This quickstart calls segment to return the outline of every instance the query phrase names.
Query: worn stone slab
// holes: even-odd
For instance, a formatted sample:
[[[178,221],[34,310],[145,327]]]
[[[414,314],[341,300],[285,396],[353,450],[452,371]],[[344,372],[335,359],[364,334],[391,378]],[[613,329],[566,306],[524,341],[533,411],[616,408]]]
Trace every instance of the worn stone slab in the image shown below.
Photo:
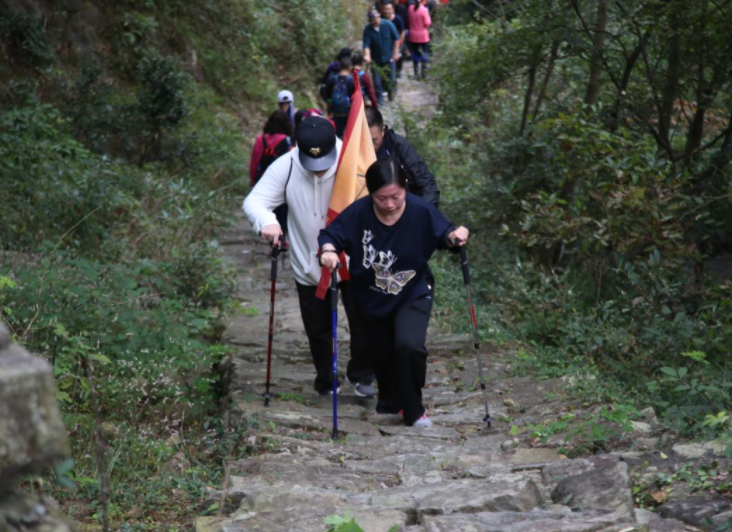
[[[634,511],[634,504],[631,492],[631,484],[627,464],[623,462],[617,462],[606,464],[598,464],[591,470],[565,478],[559,482],[552,492],[552,498],[554,502],[583,509],[599,509],[622,513],[627,515],[630,522],[635,522]]]
[[[0,324],[0,341],[7,345],[0,353],[0,493],[13,487],[17,478],[22,475],[39,473],[45,468],[70,455],[65,431],[56,399],[52,368],[46,361],[32,356],[18,346],[9,345],[7,333]]]
[[[386,436],[408,436],[418,435],[423,438],[457,441],[460,435],[454,430],[449,428],[437,426],[426,428],[416,429],[412,427],[408,427],[402,424],[403,425],[391,426],[385,426],[380,428],[380,432]]]
[[[366,495],[354,494],[343,491],[322,489],[309,486],[291,485],[290,490],[286,491],[280,485],[263,488],[244,500],[232,519],[222,526],[222,532],[312,532],[321,532],[326,529],[322,518],[334,514],[345,515],[347,511],[366,530],[387,532],[393,525],[404,526],[409,522],[409,515],[394,508],[382,508],[362,505]]]
[[[421,526],[405,528],[404,532],[618,532],[627,528],[627,524],[618,524],[618,515],[606,512],[554,513],[545,511],[535,510],[527,513],[507,512],[476,513],[467,515],[431,516],[426,516]]]
[[[541,495],[536,485],[528,476],[512,474],[498,474],[488,479],[465,479],[411,487],[395,488],[378,491],[372,494],[366,503],[370,506],[393,508],[409,513],[416,512],[417,516],[458,513],[473,513],[483,511],[527,511],[542,503]]]
[[[732,523],[732,499],[719,496],[699,496],[682,499],[672,499],[659,508],[659,514],[665,518],[675,519],[705,530],[712,530],[718,526]]]

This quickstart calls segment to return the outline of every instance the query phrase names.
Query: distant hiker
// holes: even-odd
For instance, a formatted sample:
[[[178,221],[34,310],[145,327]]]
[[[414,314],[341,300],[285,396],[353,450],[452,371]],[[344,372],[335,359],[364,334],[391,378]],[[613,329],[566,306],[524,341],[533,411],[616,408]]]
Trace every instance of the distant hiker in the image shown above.
[[[352,69],[352,63],[350,58],[344,58],[340,60],[340,68],[337,74],[330,77],[326,85],[325,93],[330,115],[333,119],[335,124],[336,135],[342,139],[346,127],[351,106],[351,101],[355,88]]]
[[[365,62],[373,65],[372,73],[379,104],[383,104],[383,94],[385,88],[388,92],[389,100],[393,100],[396,90],[396,68],[395,64],[399,57],[399,34],[393,23],[382,19],[379,11],[373,10],[369,13],[369,23],[365,26],[363,34],[363,43]]]
[[[417,0],[414,5],[408,7],[409,30],[408,39],[408,44],[413,63],[414,72],[414,76],[425,78],[427,73],[427,66],[430,49],[430,41],[429,28],[432,24],[429,11],[425,5],[426,0]]]
[[[249,165],[250,183],[253,187],[259,181],[269,167],[275,160],[289,151],[293,147],[292,136],[292,128],[287,113],[278,110],[271,114],[266,123],[262,134],[256,137]],[[288,208],[286,204],[280,206],[274,211],[278,221],[282,227],[287,227]]]
[[[345,47],[340,50],[335,61],[330,62],[321,80],[319,92],[322,99],[327,102],[327,97],[325,93],[326,87],[328,80],[340,70],[340,61],[344,58],[351,58],[352,52],[350,48]]]
[[[257,183],[271,163],[290,149],[292,145],[292,130],[287,113],[278,110],[272,113],[266,123],[263,129],[263,133],[256,137],[251,156],[249,168],[250,184],[253,186]]]
[[[408,13],[407,9],[406,0],[400,0],[395,2],[395,13],[404,21],[405,25],[405,29],[408,30]]]
[[[352,56],[352,62],[354,74],[359,76],[359,80],[363,95],[368,98],[368,101],[364,99],[365,105],[369,105],[374,107],[378,107],[378,100],[376,95],[372,78],[369,73],[364,70],[364,55],[359,51],[355,51]]]
[[[396,69],[396,74],[397,78],[401,77],[401,73],[403,60],[403,49],[407,46],[405,45],[406,31],[406,25],[404,21],[395,11],[394,0],[384,0],[381,5],[381,9],[380,10],[383,20],[387,20],[393,23],[399,35],[399,56],[395,63]]]
[[[281,90],[278,94],[278,105],[280,110],[286,112],[289,118],[291,125],[294,127],[295,108],[294,99],[292,92],[288,90]]]
[[[466,244],[469,233],[465,227],[457,228],[437,209],[417,196],[407,193],[407,179],[403,171],[393,160],[385,159],[373,163],[366,172],[366,183],[369,195],[354,202],[336,217],[332,223],[320,232],[321,264],[333,271],[339,260],[338,253],[344,251],[350,258],[351,289],[379,386],[376,413],[402,413],[404,422],[413,427],[428,427],[432,424],[422,403],[422,389],[425,385],[427,361],[426,334],[432,307],[433,290],[428,262],[435,249],[445,249]]]
[[[325,117],[324,113],[320,110],[316,108],[310,108],[308,109],[302,109],[297,111],[295,117],[295,130],[303,120],[312,117]]]
[[[434,176],[425,163],[407,140],[384,124],[383,118],[378,109],[368,107],[365,111],[367,122],[378,160],[387,159],[393,159],[404,170],[408,180],[408,186],[409,192],[421,197],[426,201],[437,207],[439,206],[440,192]]]
[[[316,298],[315,293],[322,273],[317,257],[319,232],[324,226],[342,144],[329,121],[319,116],[304,119],[296,131],[297,147],[278,159],[270,166],[256,186],[244,201],[243,208],[255,231],[273,245],[277,245],[283,230],[272,211],[287,202],[290,209],[288,224],[290,240],[290,257],[298,294],[302,318],[316,372],[314,387],[318,394],[325,395],[332,392],[332,338],[330,301]],[[354,311],[349,282],[342,281],[339,286],[348,319],[351,337],[351,355],[346,374],[357,395],[372,398],[376,393],[372,384],[373,370],[360,323]]]

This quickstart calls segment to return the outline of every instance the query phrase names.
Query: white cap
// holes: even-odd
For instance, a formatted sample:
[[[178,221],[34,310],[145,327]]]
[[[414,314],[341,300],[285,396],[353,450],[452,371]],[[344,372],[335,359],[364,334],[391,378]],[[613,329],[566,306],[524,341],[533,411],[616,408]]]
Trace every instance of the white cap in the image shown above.
[[[292,92],[288,90],[283,90],[278,93],[277,99],[278,97],[278,103],[290,103],[294,100]]]

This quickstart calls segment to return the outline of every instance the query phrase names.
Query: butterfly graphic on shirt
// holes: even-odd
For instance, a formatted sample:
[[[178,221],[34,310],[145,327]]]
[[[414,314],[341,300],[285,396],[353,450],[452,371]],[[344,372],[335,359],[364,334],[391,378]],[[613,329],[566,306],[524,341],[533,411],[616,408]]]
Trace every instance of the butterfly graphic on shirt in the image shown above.
[[[375,272],[375,283],[377,287],[393,295],[398,295],[404,287],[416,274],[415,270],[401,271],[392,273],[390,269],[382,264],[374,262],[372,266]]]
[[[370,245],[371,240],[373,240],[373,236],[371,231],[365,230],[362,240],[364,256],[362,262],[364,268],[369,269],[375,260],[377,252],[372,245]]]

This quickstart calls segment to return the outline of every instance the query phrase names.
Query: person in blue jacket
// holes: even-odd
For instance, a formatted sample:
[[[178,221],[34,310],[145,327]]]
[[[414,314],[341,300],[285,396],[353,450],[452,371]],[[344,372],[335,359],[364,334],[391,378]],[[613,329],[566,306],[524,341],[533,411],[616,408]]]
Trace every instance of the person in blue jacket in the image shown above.
[[[332,270],[337,266],[339,252],[344,251],[350,258],[349,266],[354,304],[363,320],[364,336],[368,340],[378,383],[377,413],[402,413],[405,424],[417,427],[432,426],[422,403],[422,391],[426,378],[426,333],[432,306],[431,274],[428,262],[434,251],[464,245],[469,235],[467,228],[454,226],[438,209],[418,196],[407,192],[407,180],[402,168],[391,159],[382,159],[371,165],[366,174],[366,184],[369,195],[352,203],[326,228],[320,231],[321,264]]]

